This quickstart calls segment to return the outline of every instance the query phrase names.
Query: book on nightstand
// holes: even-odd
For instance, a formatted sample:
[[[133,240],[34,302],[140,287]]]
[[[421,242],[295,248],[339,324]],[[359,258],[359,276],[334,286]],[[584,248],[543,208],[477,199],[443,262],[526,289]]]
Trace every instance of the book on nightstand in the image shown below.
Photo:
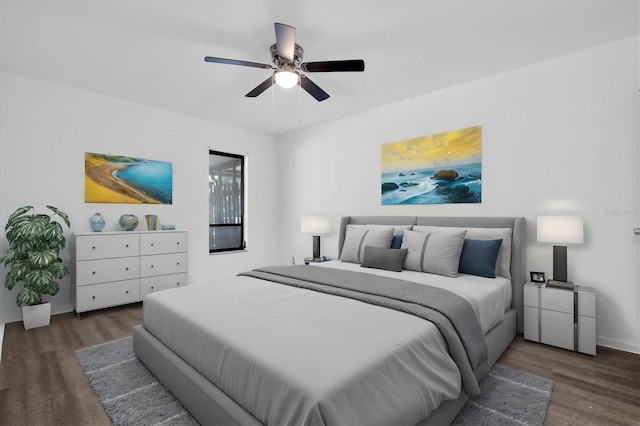
[[[555,288],[557,288],[569,290],[573,290],[575,286],[573,282],[566,282],[550,279],[546,282],[546,287]]]

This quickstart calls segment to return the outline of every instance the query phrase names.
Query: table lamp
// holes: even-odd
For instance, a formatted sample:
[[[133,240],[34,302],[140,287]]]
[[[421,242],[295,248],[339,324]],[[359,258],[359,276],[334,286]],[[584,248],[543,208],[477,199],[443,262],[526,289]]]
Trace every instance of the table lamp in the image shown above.
[[[301,216],[301,232],[306,233],[313,234],[313,259],[315,260],[320,259],[320,234],[326,234],[331,232],[331,217],[327,216]]]
[[[553,250],[553,279],[558,281],[567,282],[567,246],[563,244],[583,244],[583,218],[575,216],[537,216],[537,242],[554,243]]]

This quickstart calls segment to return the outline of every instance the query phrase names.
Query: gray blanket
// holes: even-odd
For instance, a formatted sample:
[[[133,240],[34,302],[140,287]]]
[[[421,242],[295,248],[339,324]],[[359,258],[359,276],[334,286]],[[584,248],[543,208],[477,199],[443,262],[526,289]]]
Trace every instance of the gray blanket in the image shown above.
[[[488,353],[481,328],[477,320],[473,309],[467,301],[453,293],[446,290],[408,281],[370,274],[327,268],[320,268],[298,265],[296,266],[275,266],[260,268],[239,274],[279,283],[350,298],[364,302],[393,309],[411,314],[430,321],[435,324],[443,336],[449,348],[450,355],[460,370],[464,392],[471,396],[479,394],[479,386],[474,371],[487,359]]]

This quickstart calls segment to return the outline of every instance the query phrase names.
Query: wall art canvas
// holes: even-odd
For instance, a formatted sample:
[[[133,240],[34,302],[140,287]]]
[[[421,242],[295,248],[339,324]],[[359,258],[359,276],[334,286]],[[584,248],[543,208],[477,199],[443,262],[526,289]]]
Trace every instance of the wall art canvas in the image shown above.
[[[381,205],[415,204],[480,203],[482,198],[481,159],[481,125],[462,129],[383,144],[381,148]]]
[[[121,203],[172,204],[172,163],[168,162],[116,155],[93,153],[85,152],[85,203]]]

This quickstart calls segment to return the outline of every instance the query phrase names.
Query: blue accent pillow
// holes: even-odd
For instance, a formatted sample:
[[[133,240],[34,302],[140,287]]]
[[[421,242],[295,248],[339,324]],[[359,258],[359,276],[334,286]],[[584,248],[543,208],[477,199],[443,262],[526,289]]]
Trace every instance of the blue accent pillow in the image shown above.
[[[465,239],[460,260],[458,272],[490,278],[495,278],[496,262],[503,239],[487,240]]]
[[[393,235],[392,240],[392,242],[390,248],[395,249],[400,249],[401,247],[403,235]]]

